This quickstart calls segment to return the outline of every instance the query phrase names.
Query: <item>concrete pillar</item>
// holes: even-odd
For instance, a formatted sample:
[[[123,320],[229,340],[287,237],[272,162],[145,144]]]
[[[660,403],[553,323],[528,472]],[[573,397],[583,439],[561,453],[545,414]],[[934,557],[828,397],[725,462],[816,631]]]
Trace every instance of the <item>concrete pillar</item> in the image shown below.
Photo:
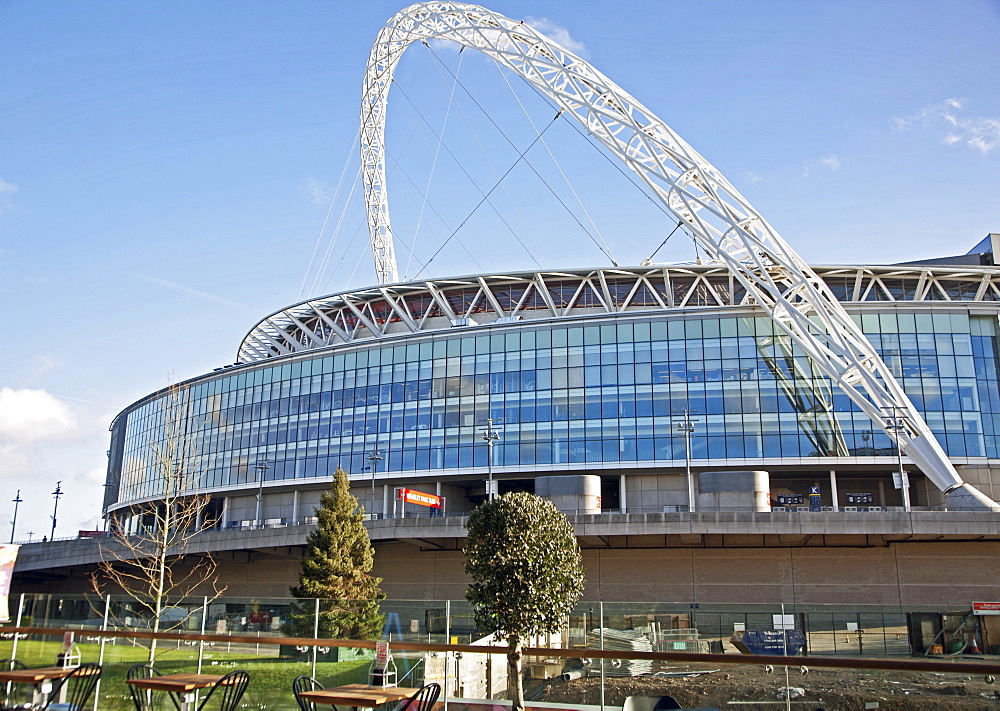
[[[837,485],[836,470],[830,470],[830,480],[832,503],[832,507],[834,511],[839,511],[839,497]]]
[[[880,479],[878,482],[879,492],[879,506],[886,508],[884,481]]]
[[[226,529],[228,525],[229,503],[229,497],[224,497],[220,519],[220,525],[222,529]]]
[[[300,493],[299,489],[293,492],[292,511],[291,519],[293,524],[297,524],[299,521],[299,515]]]
[[[627,498],[626,475],[622,473],[619,477],[619,481],[620,513],[627,513]]]

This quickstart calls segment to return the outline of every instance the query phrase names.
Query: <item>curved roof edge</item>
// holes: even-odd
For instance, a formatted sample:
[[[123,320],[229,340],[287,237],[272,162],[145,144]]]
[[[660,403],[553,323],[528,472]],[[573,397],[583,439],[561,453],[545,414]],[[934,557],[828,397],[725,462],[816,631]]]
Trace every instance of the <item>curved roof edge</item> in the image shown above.
[[[248,332],[238,349],[237,364],[245,364],[351,342],[494,323],[671,310],[697,307],[754,306],[753,300],[723,264],[707,263],[513,272],[449,277],[367,287],[305,300],[267,315]],[[823,266],[814,268],[841,302],[1000,302],[1000,269],[990,266],[940,266],[892,265],[884,266]]]

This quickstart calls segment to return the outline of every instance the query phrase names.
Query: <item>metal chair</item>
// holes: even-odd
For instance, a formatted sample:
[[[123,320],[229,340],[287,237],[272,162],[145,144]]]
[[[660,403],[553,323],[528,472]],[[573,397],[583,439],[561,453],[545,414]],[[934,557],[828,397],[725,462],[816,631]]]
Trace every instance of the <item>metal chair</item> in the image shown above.
[[[441,688],[439,684],[435,683],[431,683],[424,686],[415,694],[401,704],[398,711],[432,711],[433,708],[441,692]]]
[[[212,686],[198,707],[198,711],[202,711],[213,697],[218,701],[218,711],[235,711],[248,686],[249,680],[249,673],[240,669],[226,675]]]
[[[141,689],[130,684],[127,684],[133,702],[137,711],[155,711],[156,706],[154,702],[153,691],[148,689]],[[129,668],[126,674],[126,680],[139,679],[147,679],[161,674],[150,665],[144,664],[136,664]],[[180,711],[180,704],[174,694],[167,694],[176,709]]]
[[[101,664],[87,663],[77,667],[68,675],[62,678],[55,683],[46,701],[39,711],[82,711],[87,705],[101,677],[102,669]],[[67,690],[65,703],[58,701],[64,686]]]
[[[625,699],[623,706],[623,711],[657,711],[675,709],[682,709],[680,705],[672,696],[667,695],[663,696],[630,696]]]
[[[325,687],[310,676],[299,676],[293,680],[292,687],[296,700],[301,711],[316,711],[316,704],[304,698],[298,696],[299,693],[308,691],[321,690]]]

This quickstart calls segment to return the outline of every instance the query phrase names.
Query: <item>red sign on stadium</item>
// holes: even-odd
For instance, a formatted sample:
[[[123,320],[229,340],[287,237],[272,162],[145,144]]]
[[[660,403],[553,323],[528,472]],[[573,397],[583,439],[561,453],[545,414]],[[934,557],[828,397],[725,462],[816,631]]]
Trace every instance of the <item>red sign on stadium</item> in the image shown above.
[[[1000,602],[973,602],[972,604],[974,615],[1000,615]]]
[[[443,498],[438,496],[404,488],[396,488],[396,498],[406,503],[410,503],[435,508],[442,508],[443,504]]]

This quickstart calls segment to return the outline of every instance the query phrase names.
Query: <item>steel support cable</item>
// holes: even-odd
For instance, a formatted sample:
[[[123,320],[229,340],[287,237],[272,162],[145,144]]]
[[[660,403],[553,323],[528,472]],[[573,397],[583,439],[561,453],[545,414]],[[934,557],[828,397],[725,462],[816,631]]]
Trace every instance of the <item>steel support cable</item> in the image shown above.
[[[417,181],[408,174],[398,159],[387,154],[386,160],[392,161],[393,172],[397,171],[407,180],[404,184],[415,206],[418,201],[415,195],[420,195],[421,191],[417,186]],[[432,136],[437,137],[437,135],[415,103],[402,88],[397,86],[396,90],[403,98],[412,118],[423,125]],[[483,196],[484,192],[450,149],[447,144],[442,142],[441,144],[447,154],[454,159],[470,182],[469,183]],[[445,170],[444,179],[451,191],[457,205],[461,208],[463,200],[452,181],[449,173]],[[446,217],[440,213],[432,203],[427,203],[430,209],[444,227],[450,233],[451,228]],[[478,269],[483,270],[479,260],[463,241],[459,240],[459,244]],[[508,230],[513,233],[513,229],[498,211],[498,217]],[[403,249],[409,249],[404,242]],[[518,235],[514,234],[516,240]]]
[[[329,261],[333,254],[333,249],[336,243],[336,236],[327,248],[323,262],[313,279],[313,284],[312,288],[314,292],[323,291],[328,287],[333,278],[333,274],[326,278],[324,283],[324,273],[329,265]],[[338,234],[346,215],[347,207],[357,188],[358,180],[364,170],[364,166],[359,166],[354,181],[351,192],[345,205],[336,229],[334,231],[334,235]],[[399,152],[400,156],[405,153],[417,132],[418,127],[414,126]],[[315,254],[323,235],[329,223],[330,214],[333,209],[333,203],[331,202],[330,210],[328,211],[326,220],[318,238],[316,247],[313,253],[313,258],[315,258]],[[353,152],[361,135],[361,125],[354,137],[354,141],[351,145],[351,152]],[[351,238],[347,245],[348,249],[352,246],[357,238],[360,226]],[[334,274],[347,256],[347,255],[345,251],[334,268]],[[437,98],[437,94],[443,86],[443,82],[435,89],[434,94],[431,98],[431,103]],[[357,269],[356,265],[348,280],[349,283]],[[350,157],[344,166],[345,172],[350,162]],[[393,167],[398,169],[398,161],[395,161]],[[303,289],[304,287],[305,279],[308,275],[308,269],[307,274],[303,279]],[[320,284],[324,284],[322,289],[318,288]],[[340,189],[340,185],[338,182],[337,193]],[[309,268],[312,269],[312,259]],[[341,174],[341,181],[343,178],[343,171]],[[393,175],[391,170],[388,175]],[[301,288],[299,294],[302,295]],[[416,109],[415,104],[412,108]]]
[[[501,185],[501,189],[517,219],[532,245],[534,252],[525,244],[516,230],[507,225],[512,235],[531,261],[540,268],[544,267],[544,256],[512,197],[507,189],[506,185]],[[458,104],[457,108],[494,176],[498,177],[499,173],[481,140],[472,122],[462,106]],[[500,220],[506,222],[503,214],[491,200],[490,205]],[[503,136],[516,151],[516,146],[506,134],[494,122],[494,127],[498,128]],[[440,74],[443,64],[431,47],[424,43],[435,56],[440,66],[436,67]],[[537,135],[538,129],[532,126]],[[468,90],[462,87],[469,94]],[[530,165],[529,161],[525,162]]]
[[[362,222],[356,229],[350,240],[348,242],[340,258],[334,266],[329,277],[326,280],[321,289],[317,289],[317,293],[328,293],[327,290],[341,264],[343,263],[361,233],[362,229],[367,227],[366,223]]]
[[[421,227],[424,210],[427,204],[428,196],[436,167],[451,109],[454,104],[455,88],[458,81],[457,74],[455,72],[449,95],[448,105],[446,109],[430,169],[427,179],[427,183],[423,193],[423,197],[413,234],[409,255],[403,271],[404,281],[412,262],[413,253],[416,247],[416,241]],[[463,53],[460,49],[458,57],[458,68],[461,69]],[[424,45],[430,51],[429,46],[425,40]]]
[[[401,185],[407,190],[407,194],[412,200],[415,205],[417,201],[416,197],[421,194],[416,182],[398,162],[394,164],[394,170],[405,179],[400,181]],[[483,271],[482,266],[473,252],[471,252],[465,244],[459,240],[460,245],[478,270]],[[432,204],[429,204],[429,208],[434,215],[438,218],[442,225],[448,228],[447,221],[444,216],[440,214]],[[410,250],[404,242],[402,245],[403,250]]]
[[[599,228],[595,222],[553,153],[546,142],[542,141],[547,153],[580,207],[600,241],[606,249],[606,255],[610,257],[614,266],[619,265]],[[516,100],[524,115],[533,128],[537,132],[534,122],[511,84],[502,67],[494,62],[493,64]]]
[[[539,172],[529,161],[524,161],[560,204],[595,244],[598,248],[611,262],[616,267],[620,266],[609,250],[602,246],[603,238],[599,242],[580,220],[564,201]],[[459,81],[459,85],[482,112],[487,119],[516,150],[516,146],[503,130],[463,84]]]
[[[336,199],[340,192],[349,165],[353,162],[351,158],[360,138],[361,130],[359,125],[345,161],[337,186],[332,197],[322,226],[317,237],[311,256],[303,277],[299,292],[300,299],[305,291],[310,272],[313,268],[325,233],[330,223]],[[319,276],[313,276],[313,289],[319,280]],[[360,166],[355,179],[355,187],[360,173]],[[354,187],[351,192],[353,196]]]
[[[481,195],[485,195],[484,191],[480,187],[473,176],[465,167],[462,161],[451,150],[446,143],[442,145],[446,153],[451,157],[462,172],[469,181],[469,183],[479,191]],[[514,238],[525,250],[530,259],[538,265],[538,262],[534,255],[524,246],[516,232],[504,216],[502,212],[498,210],[492,201],[487,201],[494,210],[498,218],[511,234]],[[415,104],[402,88],[396,85],[396,91],[412,106],[416,108]],[[433,129],[425,120],[424,122],[428,129],[433,133]],[[394,165],[397,169],[401,170],[397,161]],[[459,111],[462,112],[461,106],[459,104]]]
[[[655,256],[658,251],[662,248],[678,229],[680,229],[683,223],[679,220],[677,224],[674,228],[660,244],[650,255],[650,256],[643,261],[642,264],[649,264]]]
[[[387,233],[382,240],[377,240],[372,236],[372,250],[379,281],[384,284],[383,274],[384,270],[390,263],[394,281],[398,279],[394,249],[391,233],[386,220],[385,227]],[[368,139],[369,146],[372,134],[380,136],[382,171],[383,181],[387,181],[391,173],[385,173],[384,126],[384,122],[373,127],[371,123],[377,104],[368,104],[367,106],[363,103],[360,123],[362,136]],[[387,64],[382,70],[374,74],[372,79],[379,83],[388,77],[389,84],[395,84],[395,80],[392,75],[392,64]],[[372,166],[366,161],[365,150],[361,151],[363,181],[368,178],[367,169],[373,169],[378,174],[377,166]],[[400,156],[404,153],[416,134],[418,126],[414,126],[413,130],[400,151]],[[366,191],[365,202],[370,220],[370,205],[368,205],[368,195]],[[431,97],[432,102],[443,84],[435,90],[435,94]],[[383,239],[388,235],[388,240]]]
[[[437,256],[464,225],[473,216],[480,206],[486,202],[488,198],[517,165],[522,162],[524,156],[542,137],[547,130],[556,122],[563,113],[561,109],[537,137],[520,153],[518,157],[511,165],[508,169],[490,189],[473,209],[462,221],[415,275],[414,280],[421,275],[430,265]]]
[[[355,192],[360,183],[361,171],[361,166],[358,166],[357,173],[353,182],[351,190],[345,202],[336,226],[333,232],[333,236],[324,254],[323,259],[320,264],[313,281],[312,288],[314,292],[319,290],[318,287],[322,281],[335,247],[337,239],[337,235],[339,235]]]

